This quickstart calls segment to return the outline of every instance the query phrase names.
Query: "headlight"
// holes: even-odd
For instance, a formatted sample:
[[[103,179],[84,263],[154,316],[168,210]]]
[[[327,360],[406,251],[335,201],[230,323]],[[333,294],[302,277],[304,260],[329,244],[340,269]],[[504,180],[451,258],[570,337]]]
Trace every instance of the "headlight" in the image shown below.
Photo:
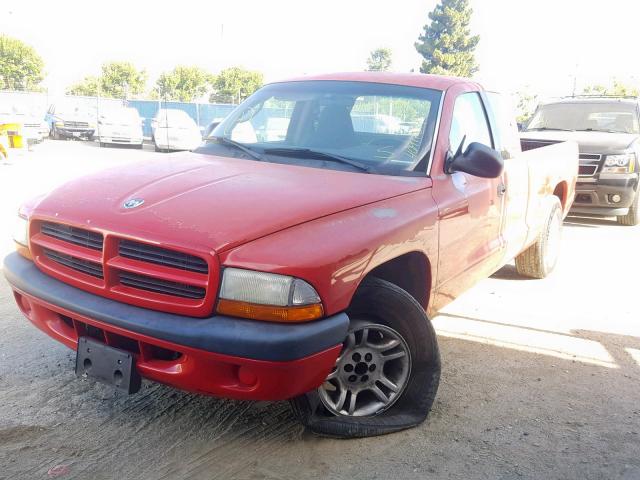
[[[64,122],[62,121],[55,121],[55,126],[58,127],[62,127],[64,126]]]
[[[625,154],[607,155],[605,161],[602,173],[632,173],[635,169],[635,162],[636,158],[634,153],[627,153]]]
[[[14,224],[13,235],[13,240],[17,243],[23,246],[28,246],[28,220],[22,216],[18,216]]]
[[[252,319],[285,322],[300,322],[312,320],[319,318],[324,314],[319,296],[313,287],[303,280],[288,276],[233,268],[225,268],[223,275],[220,296],[217,309],[218,313]]]
[[[32,257],[28,245],[28,233],[29,223],[27,218],[22,216],[18,216],[14,223],[13,232],[13,239],[16,243],[17,252],[26,258],[32,259]]]

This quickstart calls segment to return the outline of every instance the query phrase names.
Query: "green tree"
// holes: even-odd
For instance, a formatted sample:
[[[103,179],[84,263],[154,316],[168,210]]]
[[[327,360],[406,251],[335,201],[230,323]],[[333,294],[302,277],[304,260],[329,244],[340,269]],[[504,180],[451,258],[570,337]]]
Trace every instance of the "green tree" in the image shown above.
[[[602,95],[625,96],[640,96],[640,92],[638,88],[627,85],[614,78],[612,84],[608,86],[602,85],[594,85],[586,86],[583,90],[583,94],[592,95]]]
[[[110,62],[102,65],[101,75],[97,77],[93,76],[87,76],[82,81],[68,87],[66,91],[70,95],[101,96],[115,98],[121,98],[138,95],[144,92],[146,87],[147,73],[143,70],[137,70],[134,65],[128,62]]]
[[[377,48],[371,52],[367,61],[367,71],[386,71],[390,70],[392,62],[392,51],[388,48]]]
[[[429,15],[430,23],[424,26],[424,31],[415,44],[416,49],[424,59],[421,66],[420,71],[424,73],[470,77],[478,70],[474,55],[474,51],[479,41],[479,36],[470,34],[469,24],[473,12],[467,0],[442,0]]]
[[[101,95],[114,98],[124,98],[125,96],[133,96],[141,94],[145,91],[147,78],[147,73],[143,70],[137,70],[133,64],[129,62],[110,62],[102,65],[102,72],[100,79]]]
[[[82,81],[72,85],[66,89],[66,93],[70,95],[89,96],[98,96],[100,89],[100,78],[93,76],[86,76]]]
[[[0,33],[0,89],[23,90],[36,90],[43,78],[43,73],[44,63],[42,59],[32,47],[19,40]]]
[[[214,92],[210,97],[210,102],[237,102],[242,101],[263,85],[263,76],[261,72],[246,70],[240,67],[230,67],[220,72],[215,78],[213,82]]]
[[[538,104],[538,96],[527,91],[518,91],[515,95],[517,103],[516,106],[516,118],[518,123],[526,123],[530,119],[534,112]]]
[[[156,86],[154,92],[156,97],[169,100],[175,100],[183,102],[191,102],[205,94],[209,88],[210,84],[213,80],[213,76],[201,68],[194,66],[177,66],[170,72],[162,73],[156,82]]]

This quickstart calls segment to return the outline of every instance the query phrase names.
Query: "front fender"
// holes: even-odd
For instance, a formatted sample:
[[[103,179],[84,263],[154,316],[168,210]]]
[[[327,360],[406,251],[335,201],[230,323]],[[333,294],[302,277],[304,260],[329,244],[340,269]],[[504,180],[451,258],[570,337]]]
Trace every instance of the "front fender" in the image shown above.
[[[271,234],[220,254],[221,265],[290,275],[303,279],[313,285],[321,297],[326,314],[330,315],[345,310],[362,279],[374,268],[390,260],[406,253],[418,251],[429,257],[432,267],[437,265],[438,240],[437,225],[438,211],[429,189],[424,189],[382,201],[358,207],[324,217]],[[432,271],[432,279],[437,272]]]

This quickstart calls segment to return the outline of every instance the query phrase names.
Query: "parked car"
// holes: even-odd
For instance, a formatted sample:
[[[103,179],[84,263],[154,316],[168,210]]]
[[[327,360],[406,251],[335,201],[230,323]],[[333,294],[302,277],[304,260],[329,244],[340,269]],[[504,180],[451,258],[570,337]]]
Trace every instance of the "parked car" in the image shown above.
[[[514,117],[506,113],[501,97],[468,80],[427,75],[360,73],[305,77],[264,86],[229,115],[197,151],[158,159],[83,177],[21,206],[15,236],[18,251],[5,259],[4,271],[24,316],[50,336],[77,351],[76,371],[130,393],[138,390],[141,377],[199,393],[248,400],[291,400],[295,413],[311,431],[346,437],[382,434],[413,426],[425,420],[437,392],[441,366],[437,338],[429,318],[467,289],[514,259],[519,273],[534,278],[546,277],[557,263],[563,219],[572,204],[578,168],[578,145],[569,141],[522,151]],[[422,123],[418,133],[357,132],[353,127],[352,110],[356,100],[369,106],[393,104],[405,124]],[[234,132],[255,130],[257,114],[282,116],[277,105],[290,104],[287,135],[243,144],[233,140]]]
[[[152,121],[152,139],[154,143],[156,151],[183,150],[192,150],[199,146],[202,141],[202,135],[196,123],[187,113],[182,110],[174,109],[160,109]]]
[[[135,108],[127,107],[112,107],[101,110],[98,116],[97,129],[93,137],[97,139],[101,147],[107,144],[120,144],[133,145],[139,148],[143,148],[143,131],[142,127],[143,121]]]
[[[97,117],[96,109],[83,103],[78,100],[66,98],[50,106],[47,112],[46,119],[50,129],[50,137],[57,140],[66,138],[83,139],[88,140],[92,138],[96,129]]]
[[[43,130],[42,126],[44,121],[44,113],[40,112],[36,109],[30,109],[25,105],[17,103],[15,104],[0,104],[0,124],[14,123],[19,125],[21,130],[21,134],[28,144],[34,144],[41,143],[44,138]]]
[[[640,156],[640,104],[637,98],[603,97],[584,96],[568,98],[540,105],[523,133],[523,138],[534,138],[546,143],[561,140],[572,140],[578,143],[580,151],[580,169],[575,200],[571,214],[591,216],[615,216],[621,225],[637,225],[640,221],[640,196],[639,192],[640,176],[639,160]]]

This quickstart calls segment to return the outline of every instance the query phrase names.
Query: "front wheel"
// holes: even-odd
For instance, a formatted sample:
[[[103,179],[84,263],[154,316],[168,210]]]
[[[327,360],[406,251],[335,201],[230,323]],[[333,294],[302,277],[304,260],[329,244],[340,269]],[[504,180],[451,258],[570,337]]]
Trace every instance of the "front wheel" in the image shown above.
[[[634,200],[627,214],[622,216],[617,216],[617,223],[621,225],[630,226],[634,226],[640,224],[640,204],[639,206],[640,198],[640,188],[635,196]]]
[[[403,289],[381,279],[371,278],[365,280],[358,290],[347,312],[351,320],[349,331],[336,365],[323,384],[316,390],[291,400],[293,411],[308,429],[319,434],[337,437],[363,437],[390,433],[418,425],[426,418],[435,398],[440,379],[440,358],[435,332],[421,305]]]

